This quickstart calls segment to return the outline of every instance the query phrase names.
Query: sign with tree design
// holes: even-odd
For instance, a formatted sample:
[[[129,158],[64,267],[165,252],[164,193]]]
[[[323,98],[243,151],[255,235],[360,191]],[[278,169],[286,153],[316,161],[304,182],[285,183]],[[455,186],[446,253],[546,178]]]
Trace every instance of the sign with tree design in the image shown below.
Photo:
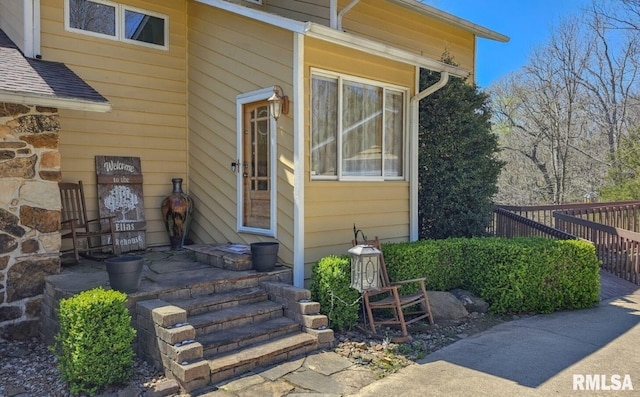
[[[116,244],[122,253],[146,249],[146,224],[144,213],[142,186],[142,177],[140,157],[95,156],[99,208],[100,216],[114,216],[116,231]]]

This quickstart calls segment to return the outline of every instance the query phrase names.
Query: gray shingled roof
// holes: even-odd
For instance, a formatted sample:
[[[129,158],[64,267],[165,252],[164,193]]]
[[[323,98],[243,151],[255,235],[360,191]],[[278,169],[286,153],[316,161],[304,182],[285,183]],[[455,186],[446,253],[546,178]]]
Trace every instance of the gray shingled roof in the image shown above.
[[[111,107],[108,100],[62,63],[26,58],[18,48],[1,29],[0,32],[0,101],[34,105],[39,105],[70,109],[93,111],[110,111]]]

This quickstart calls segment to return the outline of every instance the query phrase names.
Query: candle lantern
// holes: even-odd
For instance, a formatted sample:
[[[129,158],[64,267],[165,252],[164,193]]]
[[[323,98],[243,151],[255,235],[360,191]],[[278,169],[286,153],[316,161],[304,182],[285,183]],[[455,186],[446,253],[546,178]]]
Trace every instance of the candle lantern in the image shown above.
[[[371,245],[364,244],[354,246],[347,251],[351,256],[351,282],[350,287],[362,292],[366,290],[380,288],[380,277],[379,268],[381,251]]]

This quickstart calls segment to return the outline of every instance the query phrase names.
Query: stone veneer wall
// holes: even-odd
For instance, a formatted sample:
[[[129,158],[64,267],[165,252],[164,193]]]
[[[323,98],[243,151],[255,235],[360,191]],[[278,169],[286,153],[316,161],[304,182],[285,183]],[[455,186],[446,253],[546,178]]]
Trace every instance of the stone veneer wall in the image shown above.
[[[7,339],[23,339],[38,336],[38,322],[41,310],[45,276],[61,272],[59,252],[61,245],[60,233],[61,205],[57,183],[61,180],[59,141],[60,122],[57,109],[6,103],[0,103],[0,337]]]

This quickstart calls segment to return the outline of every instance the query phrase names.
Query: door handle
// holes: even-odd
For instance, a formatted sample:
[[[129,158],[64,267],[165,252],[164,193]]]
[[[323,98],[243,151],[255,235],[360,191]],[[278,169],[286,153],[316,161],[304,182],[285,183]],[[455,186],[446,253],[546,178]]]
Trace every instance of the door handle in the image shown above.
[[[232,172],[236,172],[237,174],[240,170],[240,167],[241,163],[239,159],[235,160],[237,161],[231,162],[231,168]]]

